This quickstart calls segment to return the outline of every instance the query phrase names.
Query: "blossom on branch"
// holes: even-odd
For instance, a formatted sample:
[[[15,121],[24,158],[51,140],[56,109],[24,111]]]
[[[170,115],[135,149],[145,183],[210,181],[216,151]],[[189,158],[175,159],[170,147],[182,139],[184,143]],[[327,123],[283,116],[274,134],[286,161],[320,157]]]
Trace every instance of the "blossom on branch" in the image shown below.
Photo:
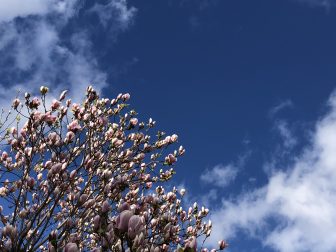
[[[209,251],[200,244],[211,234],[211,222],[206,222],[209,210],[196,204],[188,210],[184,210],[182,200],[185,190],[168,190],[161,186],[175,175],[174,166],[178,157],[186,153],[182,146],[175,150],[167,151],[178,139],[177,135],[166,136],[162,131],[154,137],[151,133],[155,123],[151,118],[148,124],[135,117],[137,113],[133,110],[128,111],[125,102],[130,99],[130,94],[120,94],[114,99],[100,98],[98,93],[91,86],[87,88],[85,100],[80,104],[73,103],[70,99],[65,101],[66,91],[61,94],[59,100],[53,100],[50,106],[46,106],[47,87],[40,87],[41,97],[32,97],[27,92],[23,101],[16,97],[12,105],[17,115],[17,123],[10,126],[1,140],[3,148],[0,155],[0,251],[48,251],[52,252],[61,251],[68,252],[91,251],[97,252],[110,251],[146,251],[150,252],[171,251]],[[221,240],[214,251],[225,249],[228,244]]]

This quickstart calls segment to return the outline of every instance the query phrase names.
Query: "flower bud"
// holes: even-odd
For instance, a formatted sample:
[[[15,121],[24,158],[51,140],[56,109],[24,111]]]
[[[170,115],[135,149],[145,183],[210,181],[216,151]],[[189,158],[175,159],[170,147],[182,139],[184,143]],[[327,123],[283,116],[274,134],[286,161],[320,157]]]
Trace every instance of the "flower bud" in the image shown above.
[[[51,110],[56,110],[60,107],[61,103],[57,100],[55,98],[52,102],[51,108],[53,109]]]
[[[61,101],[65,98],[66,94],[68,91],[66,90],[64,90],[61,94],[59,98],[60,102]]]
[[[223,240],[221,240],[217,243],[219,244],[219,249],[222,250],[226,248],[227,246],[228,248],[228,244]]]
[[[41,86],[40,89],[41,94],[44,95],[49,91],[49,88],[44,86]]]
[[[20,104],[20,100],[18,99],[14,99],[12,105],[14,109],[18,109],[17,108]]]
[[[109,201],[104,201],[102,205],[102,212],[105,213],[109,211],[110,210],[110,206],[108,202]]]

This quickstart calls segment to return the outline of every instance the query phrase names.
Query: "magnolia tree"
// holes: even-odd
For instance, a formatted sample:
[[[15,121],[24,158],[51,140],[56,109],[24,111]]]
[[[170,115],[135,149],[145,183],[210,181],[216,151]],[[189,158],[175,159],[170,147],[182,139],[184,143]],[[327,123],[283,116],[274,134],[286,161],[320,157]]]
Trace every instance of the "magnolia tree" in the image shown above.
[[[202,245],[211,232],[211,221],[207,221],[208,209],[195,204],[188,209],[184,210],[181,200],[186,190],[173,188],[169,191],[161,186],[171,179],[175,172],[173,167],[179,156],[183,155],[185,151],[182,146],[170,152],[168,147],[177,142],[177,135],[168,136],[159,131],[156,136],[150,136],[156,121],[140,122],[136,117],[136,112],[128,109],[126,102],[130,98],[130,94],[120,94],[114,99],[101,98],[91,86],[87,88],[86,97],[82,104],[72,103],[70,99],[66,100],[66,92],[62,93],[58,100],[53,100],[49,106],[46,100],[48,87],[40,87],[41,96],[32,98],[28,92],[22,100],[18,98],[13,101],[11,114],[2,119],[2,150],[0,154],[0,228],[1,232],[0,251],[63,251],[67,252],[88,251],[146,251],[150,252],[169,251],[209,251]],[[223,250],[228,245],[223,241],[219,241],[218,248],[211,251]]]

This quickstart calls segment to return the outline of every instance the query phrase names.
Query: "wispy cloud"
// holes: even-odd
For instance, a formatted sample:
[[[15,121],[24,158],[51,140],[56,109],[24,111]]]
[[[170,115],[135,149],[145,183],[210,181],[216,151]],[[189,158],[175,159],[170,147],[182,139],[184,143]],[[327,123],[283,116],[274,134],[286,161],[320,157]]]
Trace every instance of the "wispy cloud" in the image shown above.
[[[19,89],[37,90],[40,85],[45,84],[49,85],[54,93],[58,93],[63,89],[71,89],[73,99],[80,99],[79,95],[87,85],[92,84],[100,91],[107,86],[107,73],[101,68],[97,58],[92,49],[91,31],[85,26],[76,26],[77,20],[85,18],[89,14],[96,13],[104,29],[108,29],[110,36],[116,36],[118,32],[125,30],[132,23],[135,13],[135,8],[128,6],[126,0],[111,0],[94,4],[90,11],[84,9],[87,1],[73,0],[27,0],[23,1],[13,0],[2,0],[0,4],[0,75],[1,79],[0,86],[2,100],[0,106],[5,107],[8,103],[8,93],[14,94]]]
[[[207,184],[210,184],[215,186],[224,188],[225,187],[231,183],[236,177],[238,173],[238,167],[235,166],[230,164],[225,166],[221,164],[220,164],[218,165],[217,165],[211,169],[207,169],[200,177],[201,181]]]
[[[227,187],[230,183],[234,181],[238,174],[242,169],[247,159],[250,156],[251,152],[249,151],[244,154],[240,156],[239,157],[237,162],[228,164],[227,165],[219,164],[210,169],[207,169],[201,174],[200,179],[204,184],[209,184],[212,186],[214,186],[222,188]]]
[[[221,207],[212,213],[214,228],[211,242],[215,243],[217,239],[223,236],[229,239],[235,237],[238,231],[243,230],[251,237],[258,238],[263,244],[272,248],[276,251],[287,252],[315,251],[324,252],[334,251],[336,244],[336,236],[333,231],[336,224],[336,197],[335,193],[336,189],[335,181],[336,177],[336,97],[334,93],[329,100],[330,109],[329,113],[316,123],[316,128],[311,136],[310,143],[301,154],[296,156],[293,165],[285,171],[280,169],[271,175],[266,185],[240,195],[234,200],[222,199]]]
[[[290,150],[297,144],[297,140],[296,138],[289,127],[288,123],[284,120],[278,120],[275,122],[275,126],[277,130],[282,138],[283,142],[283,146],[284,146],[286,150]]]
[[[269,116],[272,117],[274,116],[279,112],[287,108],[291,108],[295,106],[294,105],[292,101],[288,99],[286,100],[285,100],[273,107],[269,110]]]

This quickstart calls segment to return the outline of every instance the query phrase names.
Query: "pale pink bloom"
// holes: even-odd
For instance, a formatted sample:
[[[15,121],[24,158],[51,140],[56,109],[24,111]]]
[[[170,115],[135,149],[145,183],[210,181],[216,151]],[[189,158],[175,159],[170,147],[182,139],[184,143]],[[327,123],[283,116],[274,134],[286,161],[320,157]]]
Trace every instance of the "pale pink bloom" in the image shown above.
[[[138,119],[136,118],[132,118],[131,120],[130,118],[130,123],[132,126],[136,126],[138,122]]]
[[[98,229],[100,224],[100,219],[101,219],[99,215],[96,215],[93,220],[94,229]]]
[[[55,132],[51,132],[48,136],[49,139],[52,144],[53,144],[57,143],[60,139],[59,135]]]
[[[190,237],[187,241],[186,240],[185,248],[189,248],[193,251],[196,252],[197,248],[197,241],[195,236]]]
[[[17,109],[17,108],[20,104],[20,100],[18,99],[14,99],[12,103],[13,108],[16,109]]]
[[[136,235],[137,235],[144,231],[145,229],[145,223],[143,217],[141,217],[138,215],[134,215],[130,217],[128,225],[128,236],[132,239],[134,239]]]
[[[5,187],[1,187],[0,190],[0,196],[3,196],[1,197],[5,196],[6,196],[6,195],[8,191],[9,190]]]
[[[90,118],[90,114],[89,113],[86,113],[85,115],[84,113],[83,120],[86,121]]]
[[[34,186],[35,182],[34,178],[30,177],[28,178],[27,179],[27,185],[32,188]]]
[[[57,100],[55,98],[52,102],[51,108],[53,109],[51,110],[56,110],[60,107],[61,103]]]
[[[70,131],[68,132],[67,132],[66,136],[66,140],[65,138],[66,142],[72,142],[72,140],[73,140],[75,136],[74,132]]]
[[[33,114],[33,119],[36,121],[40,121],[42,117],[41,112],[39,111],[35,111]]]
[[[27,133],[26,135],[27,132],[27,129],[26,128],[22,128],[20,131],[20,133],[22,137],[26,137]]]
[[[40,102],[38,98],[36,97],[34,97],[31,102],[31,107],[35,108],[39,108],[38,107],[40,104]]]
[[[65,252],[79,252],[79,251],[78,247],[76,243],[69,243],[65,246],[64,251]]]
[[[178,135],[174,134],[171,136],[171,140],[172,142],[176,142],[178,138]]]
[[[45,122],[49,125],[53,125],[51,124],[55,123],[56,119],[56,116],[53,115],[49,112],[48,112],[42,117]]]
[[[165,161],[170,165],[176,162],[177,160],[175,156],[171,154],[170,154],[166,157]]]
[[[85,202],[86,202],[87,198],[88,200],[88,195],[86,194],[82,194],[79,199],[79,203],[82,204]]]
[[[129,204],[125,202],[120,205],[119,206],[117,210],[120,212],[123,212],[125,210],[129,210],[130,208]]]
[[[156,226],[158,222],[157,219],[153,218],[150,223],[151,225],[151,227],[155,227]]]
[[[76,103],[75,102],[72,106],[72,109],[74,112],[79,111],[80,107],[80,105]]]
[[[73,121],[67,126],[68,130],[75,132],[81,129],[81,127],[78,122],[79,121],[75,120]]]
[[[49,159],[47,162],[46,160],[45,167],[45,168],[50,169],[52,165],[52,163]]]
[[[8,158],[8,153],[5,151],[4,151],[1,156],[2,160],[6,161],[5,160]]]
[[[17,128],[16,127],[12,127],[10,130],[12,135],[15,136],[17,133]]]
[[[146,188],[149,189],[151,188],[153,183],[151,182],[146,182]]]
[[[167,136],[164,140],[166,143],[170,143],[171,141],[171,136]]]
[[[122,232],[126,232],[128,229],[128,224],[130,219],[133,215],[133,212],[129,210],[124,210],[124,211],[120,213],[116,220],[116,225],[117,229],[118,229]]]
[[[193,227],[192,226],[188,226],[187,231],[187,233],[192,233],[193,231]]]
[[[104,201],[102,205],[102,212],[104,213],[110,210],[110,203],[109,205],[108,201]]]
[[[70,175],[70,179],[74,179],[77,173],[77,172],[78,171],[75,170],[71,171]]]
[[[48,252],[56,252],[56,250],[54,246],[50,243],[48,243]]]
[[[61,163],[58,163],[54,164],[51,168],[52,173],[54,173],[55,174],[60,172],[62,167],[62,164]]]
[[[98,120],[99,125],[103,126],[107,124],[108,120],[106,117],[99,117]]]
[[[120,97],[125,101],[126,101],[130,99],[130,94],[128,93],[124,94]]]

